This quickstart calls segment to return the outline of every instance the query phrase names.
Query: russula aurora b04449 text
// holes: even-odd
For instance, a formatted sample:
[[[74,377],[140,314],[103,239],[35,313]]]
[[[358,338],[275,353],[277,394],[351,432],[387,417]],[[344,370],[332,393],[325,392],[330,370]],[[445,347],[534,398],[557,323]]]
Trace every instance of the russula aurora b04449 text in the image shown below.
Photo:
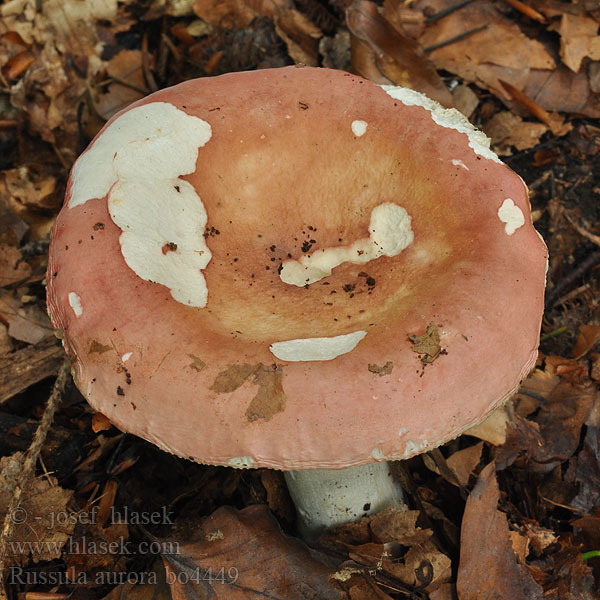
[[[48,275],[48,306],[55,327],[62,332],[78,387],[91,404],[120,428],[143,437],[168,451],[204,463],[242,467],[271,467],[285,470],[307,531],[377,509],[398,498],[385,461],[404,459],[448,441],[479,421],[514,392],[535,361],[545,284],[546,247],[531,225],[526,187],[489,149],[488,140],[455,111],[447,111],[417,93],[400,88],[384,88],[342,71],[292,67],[193,80],[155,93],[112,118],[72,169],[65,204],[53,230]],[[337,501],[337,508],[319,506],[306,489],[343,488],[345,477],[365,481],[353,499]]]

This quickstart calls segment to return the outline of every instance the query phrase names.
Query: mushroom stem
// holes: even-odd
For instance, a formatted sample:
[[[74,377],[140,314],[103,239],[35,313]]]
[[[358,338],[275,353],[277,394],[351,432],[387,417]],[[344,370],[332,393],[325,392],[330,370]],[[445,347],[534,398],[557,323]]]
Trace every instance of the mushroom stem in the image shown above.
[[[403,503],[404,498],[401,487],[394,479],[388,462],[376,462],[364,465],[335,470],[317,469],[285,472],[285,477],[289,491],[296,507],[300,532],[303,538],[309,540],[314,539],[321,531],[377,513],[390,506]]]

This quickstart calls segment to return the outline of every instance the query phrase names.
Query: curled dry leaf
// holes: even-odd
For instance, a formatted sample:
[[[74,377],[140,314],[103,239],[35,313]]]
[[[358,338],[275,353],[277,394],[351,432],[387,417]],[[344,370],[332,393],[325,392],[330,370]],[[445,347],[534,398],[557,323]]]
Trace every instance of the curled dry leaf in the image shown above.
[[[194,538],[184,543],[178,543],[178,553],[163,556],[168,581],[172,582],[171,589],[173,600],[208,599],[244,600],[269,597],[290,600],[303,600],[307,598],[317,598],[325,600],[341,599],[345,596],[329,581],[330,570],[315,559],[306,546],[296,539],[285,536],[281,531],[277,522],[263,505],[253,505],[239,511],[228,507],[220,508],[194,528]]]
[[[447,107],[453,106],[453,99],[431,62],[424,55],[418,43],[399,32],[379,11],[375,3],[362,0],[355,0],[346,10],[347,23],[352,35],[362,43],[352,46],[352,63],[359,74],[379,83],[391,83],[412,88],[427,95]],[[371,57],[361,56],[361,53],[372,53]]]
[[[588,325],[582,324],[579,328],[579,335],[575,345],[571,353],[573,358],[578,359],[582,357],[589,352],[600,339],[600,326],[594,325]]]
[[[586,56],[594,60],[600,60],[600,36],[598,36],[598,22],[593,18],[584,14],[571,14],[566,12],[562,15],[558,31],[561,37],[560,50],[560,55],[564,64],[575,73],[579,71],[582,61]]]
[[[499,492],[494,463],[490,463],[483,470],[467,501],[462,523],[460,561],[457,580],[457,590],[460,600],[480,600],[484,598],[509,598],[513,600],[543,600],[543,588],[536,583],[527,567],[519,564],[510,540],[508,523],[505,515],[498,510]],[[485,523],[485,535],[482,537],[482,523]]]
[[[511,155],[514,147],[518,152],[532,148],[540,143],[541,136],[548,131],[548,127],[541,123],[523,121],[519,116],[507,111],[502,111],[497,113],[483,125],[483,131],[491,138],[494,151],[501,156]]]

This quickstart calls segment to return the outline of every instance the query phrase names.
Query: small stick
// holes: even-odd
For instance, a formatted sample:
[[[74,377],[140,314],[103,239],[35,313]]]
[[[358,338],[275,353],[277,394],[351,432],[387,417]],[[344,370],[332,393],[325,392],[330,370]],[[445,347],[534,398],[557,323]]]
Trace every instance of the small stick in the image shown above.
[[[423,48],[424,53],[428,53],[432,51],[459,41],[476,33],[488,27],[488,23],[483,23],[471,29],[465,31],[453,37],[433,45]]]
[[[451,14],[469,4],[474,0],[463,0],[463,1],[451,6],[436,13],[430,16],[425,19],[425,23],[429,23],[434,22]]]

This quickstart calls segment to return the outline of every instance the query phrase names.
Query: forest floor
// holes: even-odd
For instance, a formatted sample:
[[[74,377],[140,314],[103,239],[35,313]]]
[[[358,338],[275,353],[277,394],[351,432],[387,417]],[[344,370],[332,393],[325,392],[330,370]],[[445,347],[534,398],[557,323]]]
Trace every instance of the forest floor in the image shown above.
[[[429,0],[372,2],[344,0],[43,0],[5,0],[0,3],[0,456],[0,508],[4,522],[0,538],[0,570],[4,577],[4,596],[20,600],[204,598],[313,598],[465,600],[483,598],[577,600],[598,598],[600,583],[600,348],[600,125],[600,8],[595,0],[470,1]],[[122,433],[90,408],[70,380],[62,349],[46,316],[44,283],[50,230],[62,203],[70,166],[102,126],[118,110],[156,90],[187,79],[297,63],[349,70],[378,83],[394,83],[423,91],[446,106],[455,106],[492,139],[492,147],[529,185],[534,223],[548,245],[550,260],[539,360],[518,394],[486,423],[440,448],[394,467],[407,493],[408,505],[326,534],[311,550],[295,537],[295,513],[280,472],[205,466],[168,455],[141,439]]]

